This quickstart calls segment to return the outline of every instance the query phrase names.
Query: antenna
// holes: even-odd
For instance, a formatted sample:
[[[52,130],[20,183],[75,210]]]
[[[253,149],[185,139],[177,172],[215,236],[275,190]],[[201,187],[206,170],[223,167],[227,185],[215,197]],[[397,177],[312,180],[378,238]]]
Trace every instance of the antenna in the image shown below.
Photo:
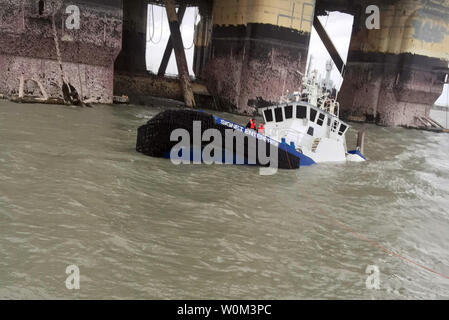
[[[333,64],[332,60],[329,59],[326,63],[326,74],[324,84],[324,88],[325,86],[326,90],[332,90],[331,72],[332,72],[334,64]]]
[[[313,56],[311,53],[310,57],[309,62],[306,73],[307,76],[311,75],[310,74],[311,68],[312,66]]]

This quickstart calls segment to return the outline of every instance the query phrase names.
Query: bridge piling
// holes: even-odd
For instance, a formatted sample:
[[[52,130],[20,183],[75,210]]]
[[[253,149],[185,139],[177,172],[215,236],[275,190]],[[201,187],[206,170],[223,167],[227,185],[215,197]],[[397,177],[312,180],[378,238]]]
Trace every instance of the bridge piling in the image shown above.
[[[441,94],[449,58],[449,1],[428,1],[406,0],[387,1],[378,0],[374,1],[360,1],[359,14],[355,19],[345,78],[339,98],[343,113],[347,116],[363,117],[369,122],[374,122],[380,125],[415,127],[421,125],[416,121],[417,117],[428,117],[431,107]],[[364,9],[371,4],[379,5],[381,24],[380,29],[367,30]]]

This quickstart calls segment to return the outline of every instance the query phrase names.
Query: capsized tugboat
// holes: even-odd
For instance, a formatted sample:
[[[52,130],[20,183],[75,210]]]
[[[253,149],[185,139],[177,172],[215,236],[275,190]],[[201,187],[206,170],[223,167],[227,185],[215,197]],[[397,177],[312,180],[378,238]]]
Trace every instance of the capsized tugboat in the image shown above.
[[[319,81],[316,70],[308,76],[304,76],[301,90],[280,98],[280,104],[258,109],[265,121],[265,133],[273,139],[292,146],[301,154],[301,166],[306,166],[318,163],[354,161],[361,162],[366,160],[362,153],[362,143],[360,138],[356,149],[348,151],[345,136],[351,126],[339,119],[339,103],[335,100],[336,90],[327,88]]]
[[[185,163],[207,163],[204,155],[207,147],[214,146],[218,152],[213,155],[214,163],[245,165],[255,165],[280,169],[299,169],[301,154],[291,146],[284,143],[280,143],[255,131],[219,117],[198,110],[168,110],[158,114],[138,129],[136,150],[148,156],[171,159],[181,160]],[[177,149],[178,139],[173,139],[172,134],[180,129],[189,135],[188,146]],[[213,129],[218,138],[210,139],[203,139],[209,129]],[[230,145],[226,137],[230,134],[234,136],[233,141]],[[268,155],[267,157],[260,157],[260,153]],[[269,161],[275,157],[275,162]],[[264,150],[259,152],[260,147]],[[236,143],[241,140],[241,144]]]
[[[263,153],[268,151],[271,157],[273,151],[276,155],[276,168],[283,169],[297,169],[301,166],[308,166],[317,163],[329,162],[366,161],[359,149],[347,151],[345,136],[351,126],[339,119],[339,105],[328,90],[319,83],[316,72],[313,72],[311,77],[304,77],[302,86],[299,91],[282,98],[279,104],[259,109],[265,121],[265,130],[264,134],[252,129],[201,111],[191,110],[168,110],[160,113],[138,129],[136,150],[148,156],[164,158],[174,158],[197,162],[205,162],[203,150],[212,142],[220,151],[214,154],[215,163],[268,166],[274,164],[261,161],[259,149],[264,146]],[[172,133],[179,128],[188,134],[189,139],[187,148],[175,149],[179,141],[173,140]],[[237,140],[243,141],[244,147],[240,148],[233,143],[228,145],[225,137],[230,130]],[[208,140],[202,138],[208,129],[214,129],[218,132],[219,139]],[[254,140],[258,143],[249,142]],[[257,154],[255,158],[251,156]]]

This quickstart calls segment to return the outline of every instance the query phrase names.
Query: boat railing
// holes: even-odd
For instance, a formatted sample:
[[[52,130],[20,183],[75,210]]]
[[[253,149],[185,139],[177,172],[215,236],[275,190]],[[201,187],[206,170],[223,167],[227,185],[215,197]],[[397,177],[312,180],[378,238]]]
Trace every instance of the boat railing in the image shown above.
[[[338,102],[337,102],[333,99],[329,99],[325,101],[324,100],[322,107],[322,109],[329,113],[339,117],[339,108],[340,106]]]

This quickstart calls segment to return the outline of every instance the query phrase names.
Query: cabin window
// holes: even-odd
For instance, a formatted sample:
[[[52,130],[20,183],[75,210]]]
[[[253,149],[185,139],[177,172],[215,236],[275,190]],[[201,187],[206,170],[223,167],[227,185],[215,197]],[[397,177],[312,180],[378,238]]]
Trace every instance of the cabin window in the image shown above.
[[[284,110],[285,114],[285,118],[287,119],[291,119],[293,116],[293,106],[289,105],[287,106],[286,106]]]
[[[309,127],[307,134],[311,136],[315,135],[314,134],[314,128],[313,127]]]
[[[321,113],[320,112],[318,119],[317,124],[321,126],[324,124],[325,116],[325,114]]]
[[[45,8],[45,4],[43,0],[40,0],[38,3],[38,9],[39,15],[43,15],[44,13]]]
[[[272,109],[268,109],[264,111],[265,118],[266,122],[272,122],[273,120],[273,116]]]
[[[310,121],[315,122],[317,114],[317,111],[314,109],[310,109]]]
[[[282,122],[283,120],[282,108],[279,107],[274,109],[275,114],[275,118],[276,122]]]
[[[339,131],[338,135],[339,134],[341,136],[343,135],[347,128],[347,126],[343,124],[341,124]]]
[[[331,125],[331,118],[329,117],[327,121],[327,126],[330,127]]]
[[[299,119],[306,119],[307,117],[307,108],[306,106],[302,106],[298,105],[296,111],[296,117]]]
[[[307,102],[308,100],[308,94],[307,93],[303,93],[301,97],[301,101]]]
[[[336,132],[338,127],[339,122],[336,120],[333,122],[332,131],[335,132]]]

